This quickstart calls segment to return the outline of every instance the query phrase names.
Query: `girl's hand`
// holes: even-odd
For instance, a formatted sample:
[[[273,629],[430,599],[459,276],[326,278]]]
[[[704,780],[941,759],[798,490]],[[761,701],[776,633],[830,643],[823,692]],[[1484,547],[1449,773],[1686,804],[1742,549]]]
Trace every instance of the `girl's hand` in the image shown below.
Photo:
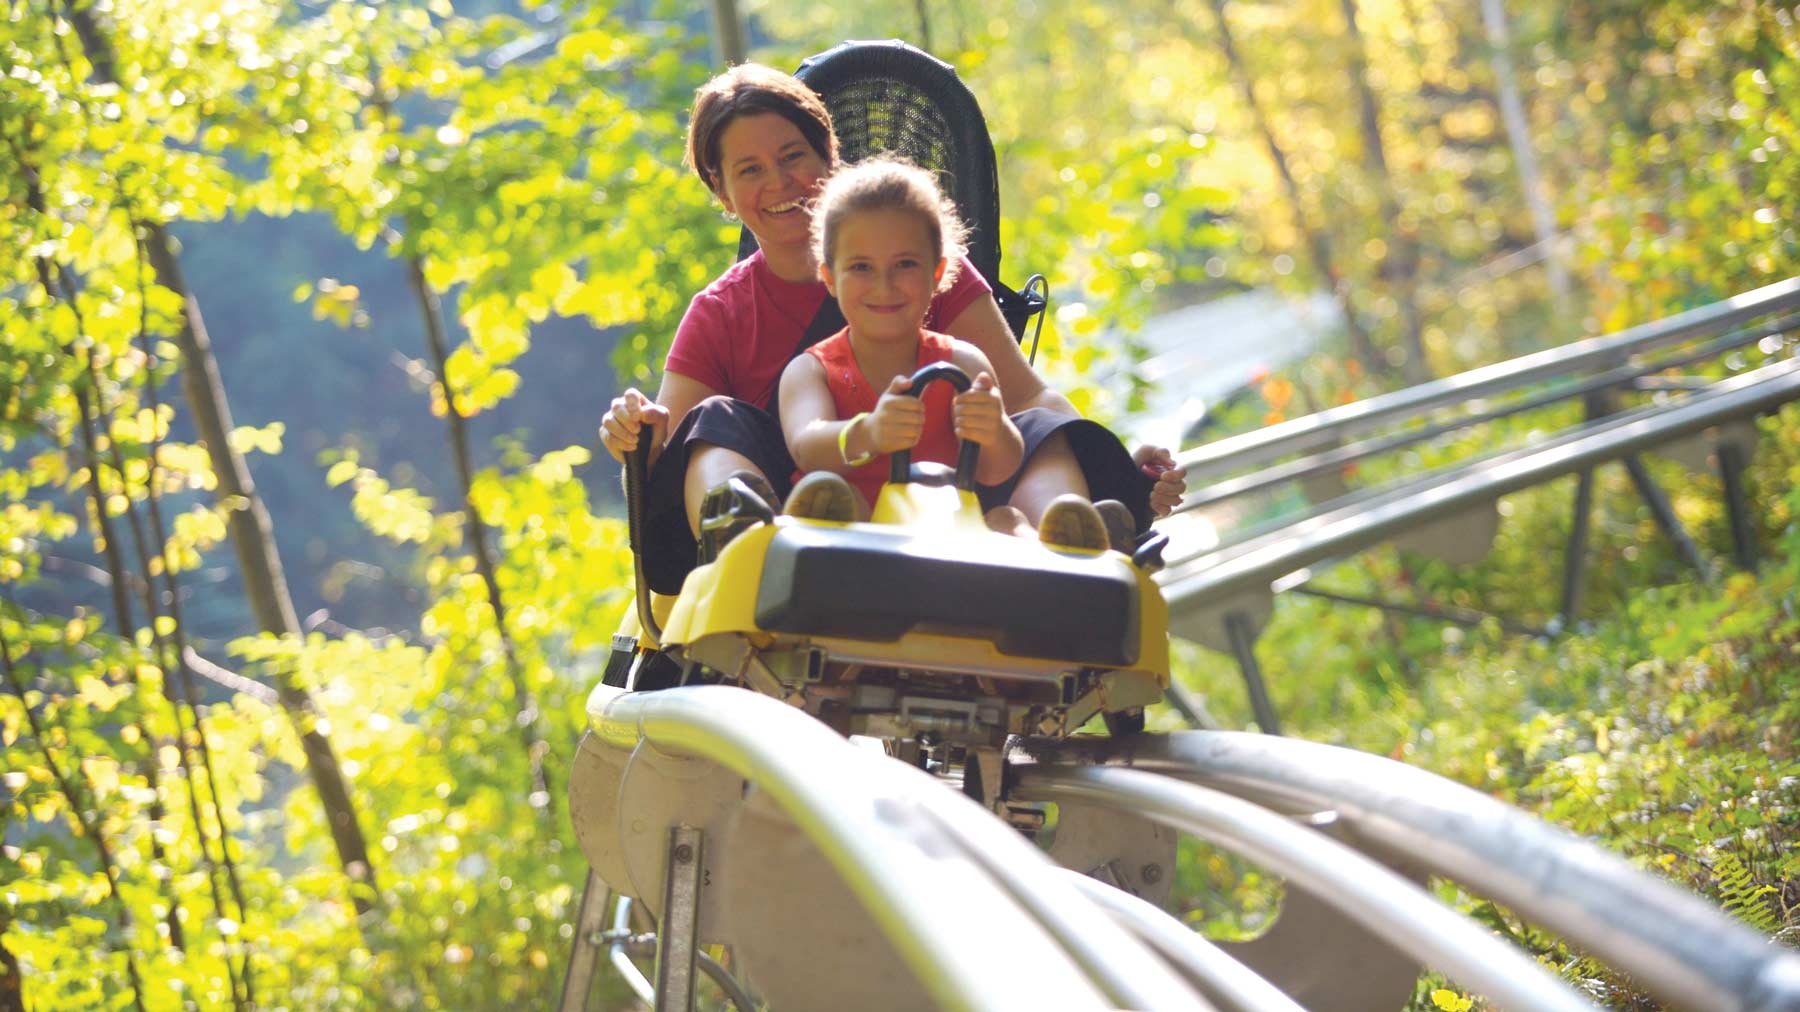
[[[1143,445],[1134,454],[1134,459],[1143,473],[1156,479],[1150,494],[1150,507],[1157,516],[1168,516],[1184,497],[1187,488],[1185,480],[1185,468],[1177,466],[1173,454],[1164,448]]]
[[[1002,398],[990,373],[982,372],[976,376],[970,389],[953,398],[953,417],[954,431],[958,438],[971,441],[982,447],[993,446],[1000,437],[1006,415]]]
[[[912,448],[920,439],[925,421],[925,410],[922,400],[905,394],[910,386],[910,378],[901,374],[894,378],[879,399],[875,409],[861,423],[875,454],[887,454]]]
[[[601,423],[600,432],[601,443],[615,460],[622,463],[626,454],[636,449],[642,428],[647,422],[651,427],[653,447],[661,448],[665,439],[670,419],[667,409],[646,397],[637,388],[630,388],[613,400]]]

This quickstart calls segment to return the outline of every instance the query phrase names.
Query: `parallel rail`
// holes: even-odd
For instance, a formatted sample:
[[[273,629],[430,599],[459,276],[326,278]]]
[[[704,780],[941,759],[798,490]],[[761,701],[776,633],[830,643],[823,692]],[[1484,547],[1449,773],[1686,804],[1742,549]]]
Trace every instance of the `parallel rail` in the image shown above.
[[[1350,437],[1441,408],[1584,372],[1622,366],[1633,356],[1725,330],[1763,316],[1800,309],[1800,278],[1792,278],[1728,299],[1612,334],[1586,339],[1327,410],[1207,444],[1179,455],[1179,462],[1188,469],[1190,485],[1200,486],[1223,474],[1266,464],[1290,455],[1328,448]]]
[[[1670,1007],[1738,1012],[1800,1012],[1800,954],[1775,947],[1711,905],[1585,842],[1467,788],[1390,760],[1329,746],[1238,732],[1186,732],[1169,735],[1023,742],[1010,761],[1016,797],[1099,804],[1170,823],[1257,861],[1343,911],[1343,921],[1509,1009],[1592,1009],[1589,998],[1483,927],[1457,913],[1389,868],[1442,874],[1622,971]],[[797,709],[744,690],[711,685],[631,694],[601,685],[590,698],[591,735],[605,747],[692,756],[719,764],[774,798],[855,891],[865,910],[942,1008],[1294,1009],[1300,1007],[1239,961],[1141,900],[1053,868],[1039,850],[942,781],[844,740]]]

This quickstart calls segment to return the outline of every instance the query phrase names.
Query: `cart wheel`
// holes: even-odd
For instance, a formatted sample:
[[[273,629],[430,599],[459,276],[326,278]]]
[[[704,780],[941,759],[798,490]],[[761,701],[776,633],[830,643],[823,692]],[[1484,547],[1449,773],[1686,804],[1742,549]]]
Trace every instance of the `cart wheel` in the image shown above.
[[[1143,732],[1146,725],[1146,712],[1142,707],[1137,709],[1103,713],[1103,720],[1110,736],[1116,738],[1123,738]]]

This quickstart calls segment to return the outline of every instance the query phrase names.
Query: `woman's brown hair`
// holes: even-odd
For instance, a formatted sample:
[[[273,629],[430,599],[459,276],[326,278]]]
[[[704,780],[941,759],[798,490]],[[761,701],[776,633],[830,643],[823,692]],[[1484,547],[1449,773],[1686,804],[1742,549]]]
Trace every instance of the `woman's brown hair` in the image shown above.
[[[791,121],[829,169],[837,167],[838,148],[829,113],[820,97],[795,77],[766,66],[746,62],[717,75],[697,90],[689,128],[686,161],[711,191],[719,194],[723,188],[720,145],[723,132],[732,121],[743,116],[772,113]]]

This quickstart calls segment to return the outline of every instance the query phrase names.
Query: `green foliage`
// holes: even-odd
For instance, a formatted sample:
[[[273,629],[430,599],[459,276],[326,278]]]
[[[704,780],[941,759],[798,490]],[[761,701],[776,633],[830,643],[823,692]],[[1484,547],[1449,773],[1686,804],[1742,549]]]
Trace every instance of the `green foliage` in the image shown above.
[[[9,144],[0,154],[13,192],[6,259],[5,448],[0,573],[29,595],[55,547],[87,530],[98,547],[104,518],[128,561],[155,503],[163,508],[147,569],[122,560],[106,575],[117,586],[190,573],[225,534],[224,510],[187,502],[215,486],[204,449],[170,438],[174,411],[146,398],[172,374],[181,308],[140,259],[134,224],[253,208],[276,213],[319,208],[363,242],[384,241],[458,294],[470,335],[446,377],[466,414],[511,397],[529,325],[551,311],[580,312],[606,326],[671,312],[692,271],[619,238],[625,222],[677,207],[674,164],[633,154],[644,119],[620,95],[693,75],[674,55],[591,14],[552,59],[486,76],[475,58],[516,30],[390,7],[338,5],[294,22],[267,6],[222,20],[210,6],[150,4],[94,23],[113,51],[78,49],[66,22],[33,16],[3,29],[19,72],[2,91]],[[432,601],[414,633],[315,632],[301,639],[249,637],[231,645],[250,675],[289,677],[320,705],[302,721],[331,740],[351,781],[356,812],[376,843],[374,913],[358,919],[315,795],[294,785],[304,760],[283,709],[258,694],[212,694],[199,711],[172,702],[174,614],[128,637],[117,625],[150,618],[135,602],[108,628],[86,605],[60,616],[7,604],[0,620],[21,690],[1,695],[8,813],[3,944],[23,968],[32,1007],[227,1007],[251,977],[261,1000],[298,1008],[535,1006],[554,987],[568,946],[573,892],[586,868],[550,798],[532,797],[485,591],[460,551],[460,517],[346,453],[327,477],[352,489],[351,511],[381,535],[422,547],[415,580]],[[472,500],[496,536],[523,677],[542,710],[557,787],[628,585],[621,525],[592,515],[576,473],[587,451],[571,447],[535,459],[515,449],[476,477]],[[359,287],[329,280],[316,286],[322,319],[359,324]],[[222,844],[239,859],[244,909],[210,891]],[[282,453],[283,423],[233,431],[238,450]],[[215,764],[197,781],[179,742],[209,745]],[[424,109],[425,124],[407,129],[395,109]],[[98,79],[92,62],[105,61],[126,87]],[[100,512],[84,509],[90,477],[99,483]],[[84,451],[86,423],[98,423],[97,457]],[[658,137],[679,136],[671,120],[651,115]],[[171,923],[186,925],[185,949],[176,949]]]
[[[1509,636],[1494,619],[1471,630],[1292,596],[1281,597],[1257,652],[1288,733],[1391,756],[1481,789],[1606,846],[1710,898],[1757,929],[1794,945],[1800,935],[1800,671],[1792,663],[1800,634],[1800,407],[1763,420],[1751,488],[1761,490],[1761,544],[1774,553],[1755,576],[1741,572],[1709,584],[1683,571],[1623,487],[1598,495],[1594,551],[1623,572],[1595,574],[1581,631],[1552,639]],[[1460,571],[1380,552],[1326,574],[1329,585],[1372,596],[1420,597],[1538,619],[1555,610],[1561,554],[1543,550],[1566,542],[1566,489],[1515,497],[1489,561]],[[1613,1007],[1638,1007],[1642,995],[1629,982],[1478,900],[1451,889],[1446,898],[1494,923]],[[1250,930],[1270,915],[1272,898],[1247,891],[1248,876],[1223,900],[1218,883],[1184,873],[1176,882],[1184,903],[1206,907],[1209,930],[1228,936]],[[1248,721],[1249,706],[1230,660],[1185,647],[1175,654],[1180,669],[1227,725]],[[1714,559],[1728,551],[1717,484],[1689,482],[1677,506]],[[1432,1007],[1422,994],[1413,1007]]]
[[[375,397],[376,383],[323,351],[386,339],[411,270],[448,306],[451,351],[441,371],[399,354],[421,402],[485,420],[537,398],[522,358],[559,319],[616,331],[620,375],[649,384],[687,299],[730,261],[735,234],[679,159],[682,111],[709,69],[678,22],[626,24],[603,6],[477,16],[445,4],[145,1],[18,8],[0,26],[9,69],[0,89],[0,586],[8,685],[0,694],[0,945],[23,966],[29,1007],[225,1008],[252,978],[260,1005],[309,1009],[540,1007],[558,982],[583,867],[557,796],[533,798],[509,662],[539,708],[553,789],[562,787],[591,686],[630,586],[621,524],[596,514],[580,481],[590,454],[577,445],[536,453],[512,438],[476,447],[467,505],[359,433],[332,447],[252,401],[231,441],[259,463],[303,472],[319,507],[279,519],[283,539],[337,553],[318,525],[327,514],[392,545],[387,572],[348,557],[328,560],[330,581],[373,583],[407,618],[390,630],[348,609],[298,637],[241,636],[243,604],[211,581],[232,511],[174,399],[183,300],[157,283],[139,242],[154,228],[183,228],[184,258],[246,278],[265,266],[294,301],[216,338],[247,350],[245,373],[313,384],[327,404]],[[1530,348],[1575,329],[1550,315],[1542,276],[1483,267],[1532,240],[1491,100],[1492,73],[1471,6],[1361,3],[1362,56],[1375,65],[1389,166],[1384,182],[1354,128],[1341,3],[1226,5],[1230,25],[1301,190],[1293,202],[1277,186],[1208,2],[1162,8],[912,5],[755,8],[775,66],[850,37],[915,36],[926,22],[983,103],[1001,158],[1009,282],[1042,269],[1058,297],[1048,333],[1054,383],[1102,417],[1132,409],[1135,390],[1088,391],[1081,381],[1147,313],[1235,284],[1321,285],[1306,229],[1334,242],[1351,304],[1391,348],[1409,290],[1424,312],[1426,349],[1440,372]],[[1755,927],[1792,943],[1800,926],[1795,586],[1800,580],[1799,416],[1769,423],[1752,478],[1764,501],[1762,540],[1780,552],[1760,578],[1689,585],[1622,478],[1602,472],[1584,634],[1541,643],[1284,598],[1261,648],[1279,704],[1304,734],[1414,761],[1538,811],[1710,896]],[[1647,319],[1794,271],[1795,39],[1787,13],[1754,4],[1588,2],[1525,14],[1517,29],[1534,127],[1576,254],[1589,331]],[[1331,575],[1347,591],[1409,594],[1545,622],[1569,490],[1553,487],[1509,497],[1494,556],[1470,571],[1380,552]],[[1213,935],[1250,935],[1277,910],[1281,883],[1235,857],[1186,841],[1176,876],[1184,916]],[[340,870],[291,718],[326,735],[341,758],[375,861],[372,890]],[[1391,382],[1340,356],[1312,359],[1240,400],[1227,426],[1279,420]],[[1546,413],[1370,464],[1354,481],[1378,481],[1521,439],[1568,418]],[[1630,984],[1448,886],[1444,893],[1617,1003],[1632,1001]],[[181,644],[261,680],[287,675],[318,702],[304,714],[226,677],[184,702]],[[1656,464],[1685,522],[1714,554],[1728,542],[1715,484]],[[329,230],[372,253],[295,278],[282,239]],[[1218,660],[1181,644],[1180,666],[1223,716],[1247,713],[1238,682]],[[514,662],[463,537],[471,518],[492,531]],[[1468,1008],[1453,983],[1425,978],[1414,1008]],[[82,11],[105,45],[95,50],[68,18]],[[244,901],[222,885],[229,853]],[[103,582],[68,582],[93,559]],[[1399,249],[1418,247],[1415,286]]]

